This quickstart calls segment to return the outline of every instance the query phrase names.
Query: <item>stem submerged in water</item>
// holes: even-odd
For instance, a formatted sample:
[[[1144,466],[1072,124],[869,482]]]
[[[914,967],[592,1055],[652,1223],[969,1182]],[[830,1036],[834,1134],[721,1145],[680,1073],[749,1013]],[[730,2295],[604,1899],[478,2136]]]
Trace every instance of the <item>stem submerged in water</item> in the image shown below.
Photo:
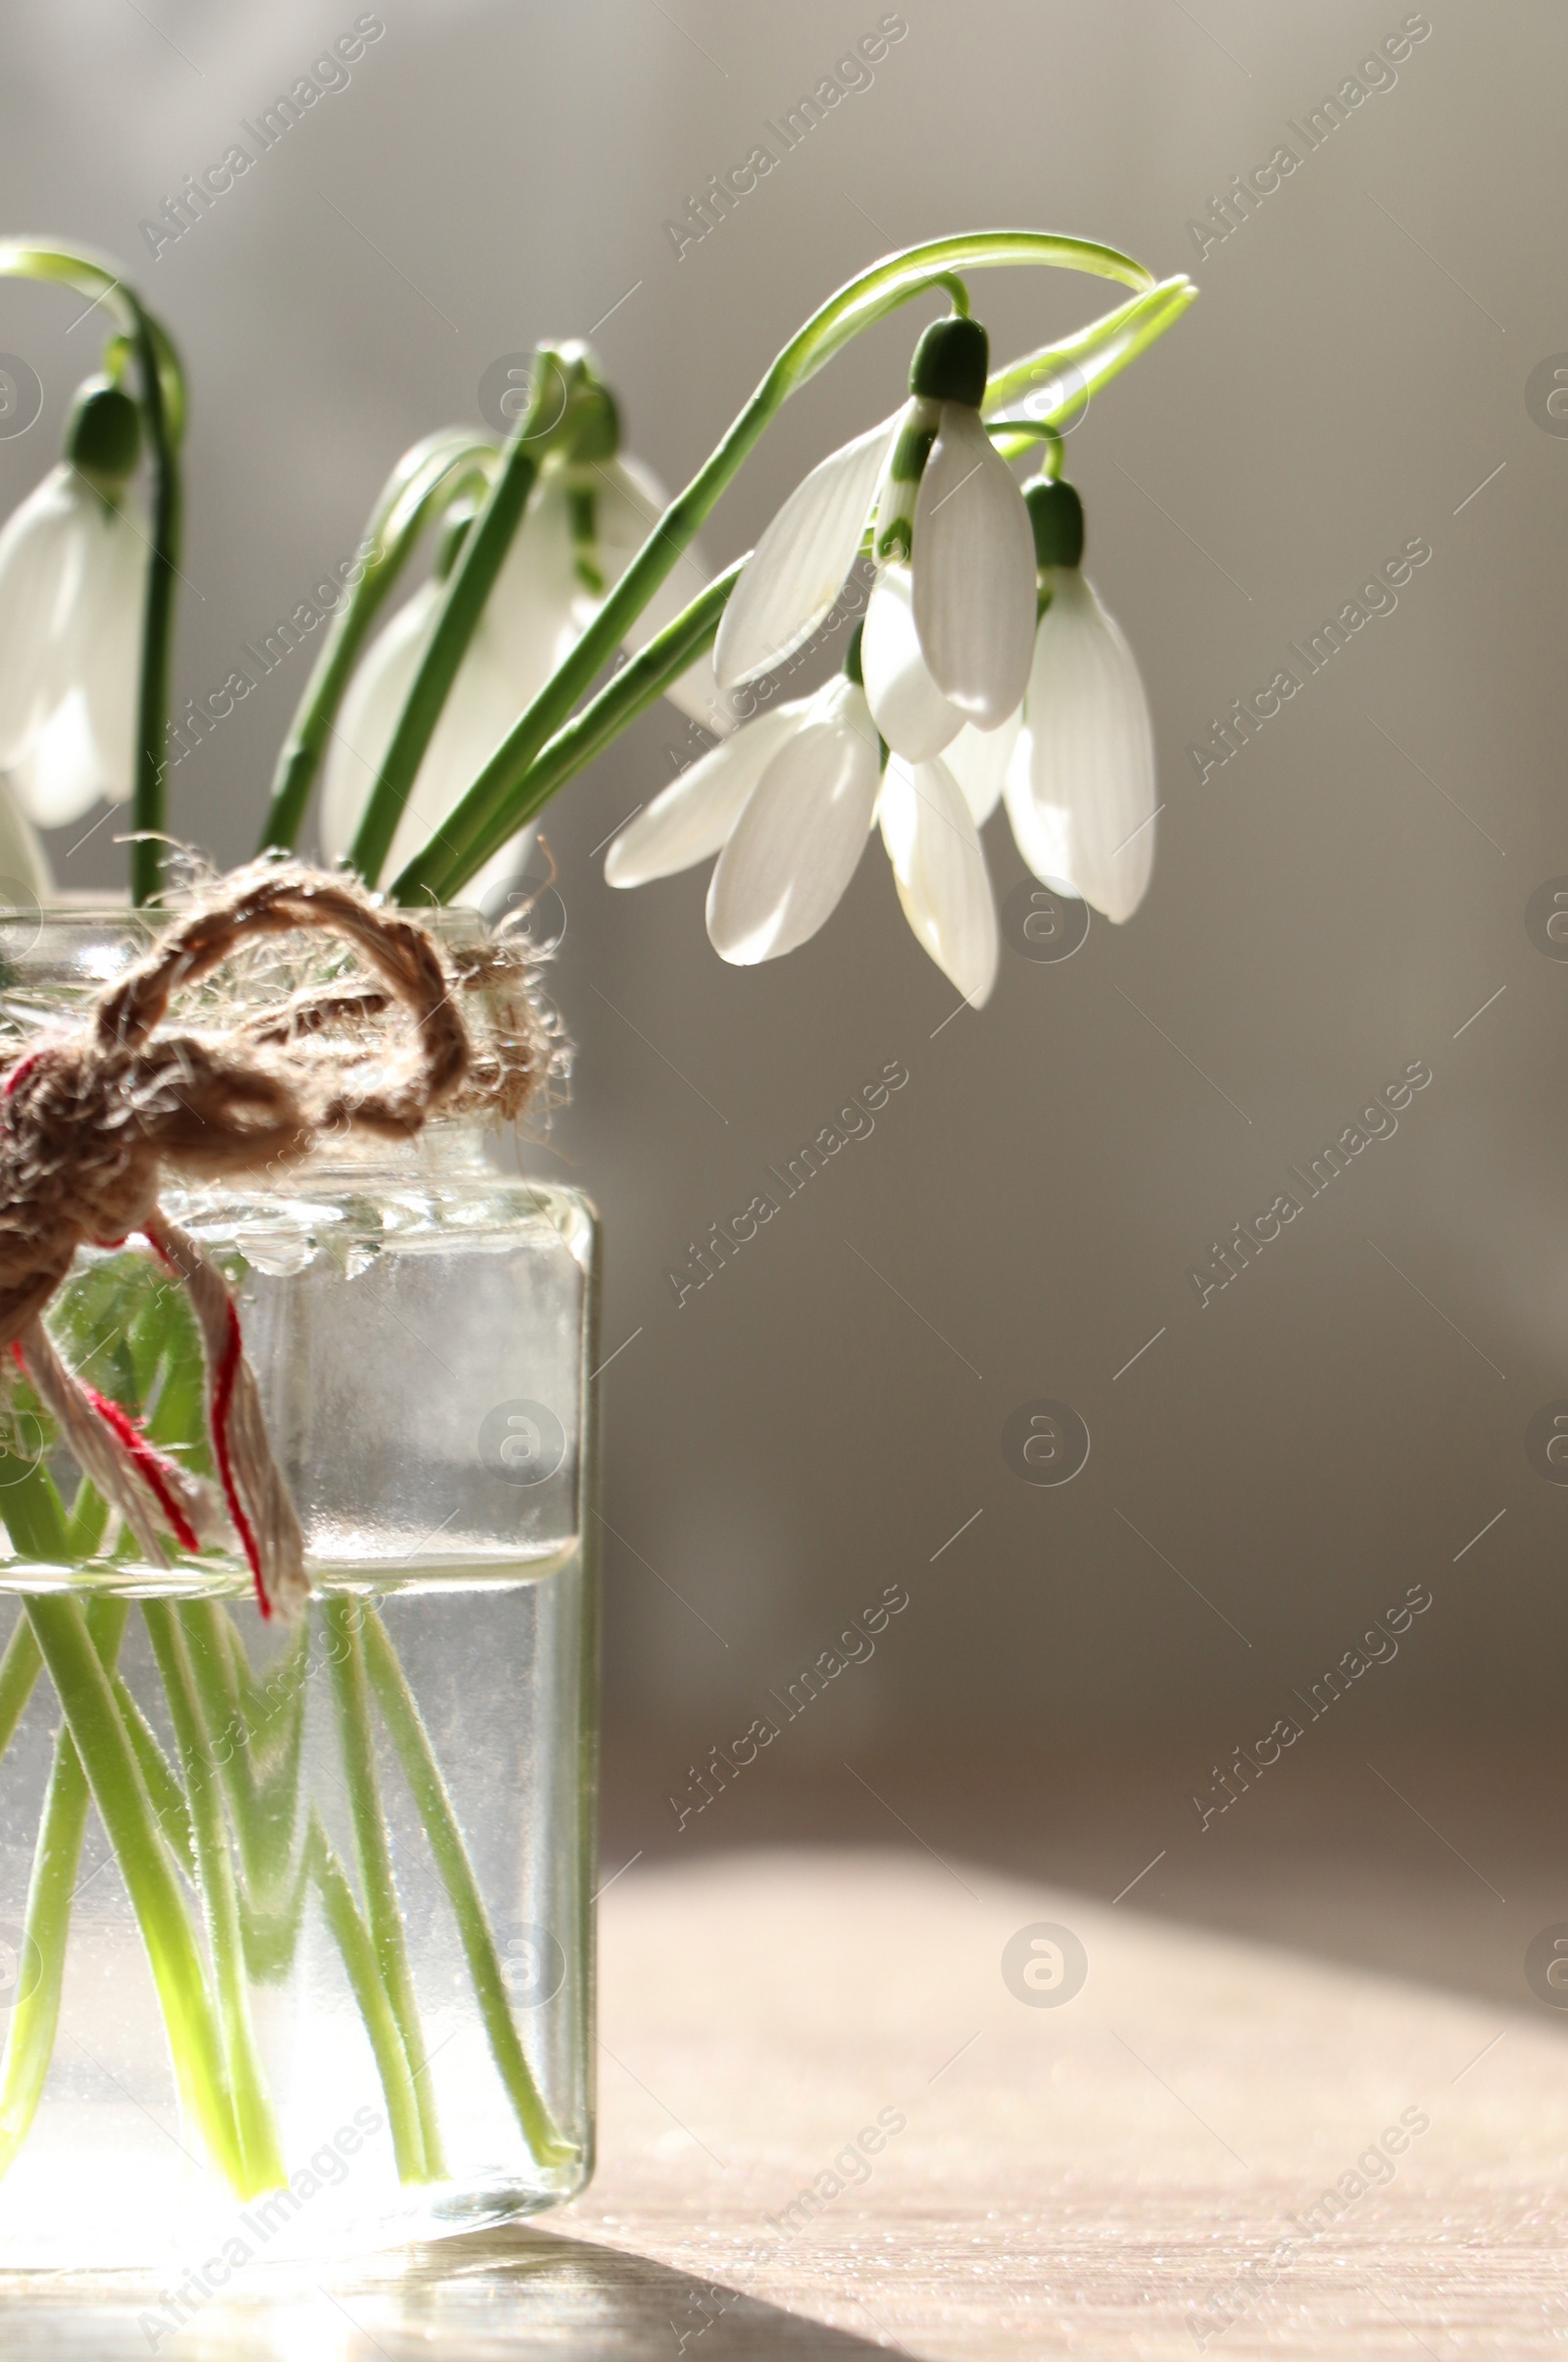
[[[353,1820],[356,1852],[375,1960],[413,2075],[423,2154],[420,2179],[440,2180],[446,2173],[432,2090],[426,2076],[428,2060],[407,1951],[404,1925],[377,1775],[359,1603],[340,1598],[327,1599],[322,1610]]]
[[[0,2075],[0,2176],[10,2168],[36,2116],[56,2042],[72,1908],[91,1797],[79,1755],[68,1728],[58,1734],[37,1841],[25,1913],[20,1995],[12,2013]],[[106,1599],[93,1602],[87,1612],[88,1631],[105,1670],[113,1675],[128,1611],[125,1601]],[[43,1663],[34,1641],[27,1651],[16,1647],[24,1632],[31,1643],[31,1627],[20,1621],[0,1669],[0,1685],[7,1665],[30,1655],[34,1676]]]
[[[252,2181],[243,2153],[224,2056],[204,1970],[169,1849],[160,1832],[107,1672],[96,1651],[80,1600],[67,1596],[30,1596],[24,1609],[58,1695],[95,1804],[115,1852],[142,1934],[166,2023],[178,2088],[212,2154],[241,2195],[258,2195],[267,2185]]]
[[[573,2160],[579,2152],[555,2128],[521,2047],[486,1910],[456,1814],[417,1706],[379,1613],[365,1614],[366,1652],[369,1677],[423,1824],[455,1915],[492,2052],[528,2143],[541,2165],[560,2165]]]
[[[179,1612],[168,1600],[146,1600],[143,1615],[166,1694],[189,1798],[191,1840],[219,2002],[219,2013],[240,2150],[249,2192],[280,2187],[287,2179],[253,2028],[234,1871],[220,1794],[211,1774],[211,1738],[198,1697]]]

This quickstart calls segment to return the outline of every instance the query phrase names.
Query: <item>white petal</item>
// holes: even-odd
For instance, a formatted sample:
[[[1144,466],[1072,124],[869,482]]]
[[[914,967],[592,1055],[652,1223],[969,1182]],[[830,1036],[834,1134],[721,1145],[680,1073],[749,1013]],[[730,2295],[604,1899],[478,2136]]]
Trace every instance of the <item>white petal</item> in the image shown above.
[[[492,921],[508,915],[513,908],[511,898],[527,865],[536,837],[536,823],[529,822],[496,854],[483,866],[461,890],[459,899],[464,907],[482,910]]]
[[[728,602],[715,646],[716,675],[726,689],[775,666],[806,642],[831,610],[856,560],[887,448],[903,409],[898,414],[824,459],[790,496],[762,534]]]
[[[850,881],[863,849],[879,789],[879,749],[862,692],[842,677],[767,764],[715,866],[708,897],[708,926],[716,951],[734,964],[749,964],[784,955],[810,937],[831,913]]]
[[[1057,568],[1052,602],[1041,621],[1025,709],[1029,735],[1028,797],[1038,815],[1060,810],[1070,818],[1071,877],[1082,896],[1115,922],[1128,919],[1143,898],[1152,874],[1154,848],[1155,777],[1152,729],[1137,663],[1120,630],[1078,568]],[[1020,835],[1020,852],[1036,866]]]
[[[26,909],[32,902],[45,907],[56,897],[47,859],[29,823],[4,786],[0,784],[0,906]]]
[[[129,799],[134,781],[141,645],[151,540],[145,517],[126,495],[119,511],[101,512],[95,520],[89,578],[78,643],[81,677],[98,776],[95,793],[117,802]]]
[[[348,855],[392,734],[396,718],[425,648],[442,586],[433,582],[422,585],[386,624],[366,652],[345,696],[326,758],[319,819],[321,857],[330,863]]]
[[[541,474],[487,601],[483,617],[504,663],[514,669],[518,689],[516,712],[519,716],[573,638],[594,609],[576,578],[567,491],[558,468],[548,467]]]
[[[79,685],[71,688],[36,729],[10,776],[12,789],[24,812],[38,827],[65,826],[80,817],[99,800],[101,775],[89,721],[85,690]]]
[[[614,588],[667,507],[667,497],[652,472],[631,455],[621,455],[593,467],[601,566],[608,590]],[[695,541],[679,557],[637,619],[624,634],[623,647],[635,656],[707,587],[712,573]],[[705,651],[663,692],[678,709],[721,736],[736,725],[732,703],[718,690],[711,654]]]
[[[488,604],[455,679],[396,832],[382,875],[391,879],[439,828],[528,705],[577,632],[559,597],[560,571],[553,571],[551,510],[531,515],[524,530],[539,528],[540,565],[512,571],[501,623]],[[342,858],[352,846],[403,706],[429,641],[445,585],[432,581],[421,586],[383,629],[364,657],[345,700],[327,762],[321,806],[320,840],[324,859]],[[502,573],[505,579],[519,545],[515,543]]]
[[[680,711],[718,736],[723,736],[735,728],[742,717],[736,711],[736,698],[745,699],[747,692],[723,692],[718,687],[711,653],[710,649],[700,654],[686,669],[665,687],[664,696]]]
[[[382,877],[390,880],[438,831],[523,711],[542,679],[530,688],[511,663],[503,663],[487,618],[482,617],[455,679],[394,836]]]
[[[606,856],[605,876],[612,887],[628,888],[675,873],[717,853],[727,841],[763,770],[815,706],[815,699],[794,702],[760,714],[687,768],[618,833]]]
[[[973,1007],[983,1006],[995,983],[999,952],[997,917],[989,876],[973,816],[960,787],[941,759],[912,766],[896,756],[889,763],[878,808],[879,821],[904,910],[918,941]]]
[[[943,752],[943,761],[962,788],[977,826],[983,826],[997,807],[1020,730],[1023,710],[1019,706],[997,730],[983,731],[967,723]]]
[[[61,630],[80,584],[86,500],[95,498],[72,469],[55,467],[9,517],[0,537],[0,767],[12,768],[59,696],[46,696],[42,677],[50,647]]]
[[[1037,571],[1032,528],[1020,488],[994,447],[974,408],[948,402],[917,496],[913,538],[914,617],[925,662],[943,694],[982,727],[997,728],[1020,703],[1029,673],[1035,631]]]
[[[1070,814],[1062,806],[1037,803],[1032,786],[1033,743],[1026,726],[1019,734],[1006,773],[1004,789],[1008,818],[1019,853],[1034,875],[1053,888],[1083,899],[1072,873],[1072,827]]]
[[[861,664],[868,703],[880,733],[893,751],[912,761],[926,761],[941,752],[964,726],[964,715],[945,699],[927,670],[915,629],[909,567],[895,562],[879,568],[867,606],[861,649]]]

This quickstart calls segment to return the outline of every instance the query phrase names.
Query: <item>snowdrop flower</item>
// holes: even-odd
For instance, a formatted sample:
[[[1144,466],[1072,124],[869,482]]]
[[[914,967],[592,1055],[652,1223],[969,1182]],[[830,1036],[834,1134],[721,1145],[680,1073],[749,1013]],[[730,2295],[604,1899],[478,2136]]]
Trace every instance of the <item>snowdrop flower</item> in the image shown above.
[[[1152,723],[1137,663],[1122,633],[1080,569],[1084,533],[1081,502],[1070,483],[1038,479],[1026,489],[1047,603],[1039,622],[1019,731],[1005,777],[1006,808],[1019,852],[1035,876],[1072,891],[1114,921],[1130,918],[1148,891],[1154,852],[1155,773]]]
[[[865,688],[880,732],[895,752],[916,763],[932,759],[968,724],[989,732],[1008,723],[1022,697],[1030,666],[1036,610],[1036,564],[1027,511],[1019,488],[980,419],[990,344],[981,324],[955,316],[925,329],[910,366],[910,399],[901,412],[820,463],[791,496],[761,537],[729,601],[715,646],[716,676],[725,690],[766,671],[803,645],[832,610],[874,517],[872,553],[880,568],[867,610],[864,649]]]
[[[919,942],[969,998],[983,1002],[995,976],[997,950],[995,911],[976,825],[963,789],[941,762],[910,766],[896,758],[882,774],[882,750],[863,688],[858,630],[846,651],[845,671],[813,695],[761,714],[692,765],[620,832],[607,855],[606,877],[613,887],[633,887],[718,855],[706,905],[710,936],[719,954],[734,964],[751,964],[791,952],[816,932],[839,902],[859,861],[873,817],[879,817],[903,906]]]
[[[605,597],[615,587],[659,522],[669,500],[650,468],[612,443],[599,456],[579,446],[564,475],[576,558],[581,627],[585,628]],[[636,655],[691,603],[711,578],[698,547],[689,543],[623,639],[627,653]],[[718,690],[711,655],[706,651],[664,691],[671,704],[720,736],[733,725],[734,712]]]
[[[605,394],[608,433],[580,435],[569,460],[547,460],[455,680],[394,838],[385,873],[393,876],[443,822],[594,617],[667,505],[651,471],[617,453],[613,407]],[[429,642],[445,584],[472,516],[455,517],[433,579],[415,593],[370,645],[347,695],[326,768],[320,824],[323,855],[330,860],[348,855],[405,701]],[[625,639],[633,654],[687,605],[708,580],[700,556],[687,550]],[[498,852],[464,891],[466,901],[484,909],[517,876],[534,836],[531,823]],[[705,657],[669,686],[671,700],[715,730],[730,719]]]
[[[0,909],[42,910],[58,900],[47,857],[30,823],[6,789],[0,783]]]
[[[540,481],[456,675],[394,836],[385,874],[394,875],[442,825],[578,635],[576,583],[567,507],[558,487]],[[407,601],[369,645],[346,694],[325,768],[319,824],[322,856],[330,861],[348,857],[389,748],[402,708],[429,644],[448,577],[472,512],[454,516],[433,576]],[[465,890],[465,899],[480,908],[519,870],[533,832],[527,828],[501,850]]]
[[[45,828],[70,823],[99,800],[124,801],[131,793],[135,763],[137,696],[149,552],[145,518],[127,487],[139,453],[139,417],[134,401],[104,378],[88,380],[77,394],[67,435],[66,456],[0,529],[0,764],[26,818]]]
[[[918,941],[968,1002],[978,1009],[988,1000],[996,978],[999,943],[995,904],[975,817],[964,790],[946,762],[939,758],[913,765],[898,755],[890,757],[878,808],[878,820],[904,910]]]

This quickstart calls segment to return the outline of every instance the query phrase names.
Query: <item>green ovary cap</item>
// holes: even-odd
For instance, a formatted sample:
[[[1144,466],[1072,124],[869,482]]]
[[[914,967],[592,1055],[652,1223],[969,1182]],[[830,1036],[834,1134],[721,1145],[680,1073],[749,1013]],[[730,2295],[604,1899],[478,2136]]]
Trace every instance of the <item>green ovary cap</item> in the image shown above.
[[[1041,569],[1061,566],[1076,567],[1081,562],[1085,537],[1083,507],[1076,489],[1067,481],[1036,477],[1022,487],[1034,534],[1037,565]]]
[[[916,346],[910,367],[909,389],[912,395],[940,402],[955,401],[978,408],[984,398],[989,363],[989,338],[984,326],[971,319],[954,316],[929,324]]]
[[[842,667],[844,675],[855,685],[863,687],[863,672],[861,659],[861,646],[864,626],[863,618],[856,623],[846,645]]]
[[[133,473],[140,452],[141,428],[137,403],[102,376],[87,379],[77,390],[68,422],[64,446],[66,459],[79,471],[99,481],[119,485]]]
[[[617,456],[620,445],[620,424],[615,399],[606,386],[594,382],[579,393],[577,418],[569,445],[569,459],[583,465],[601,464]]]

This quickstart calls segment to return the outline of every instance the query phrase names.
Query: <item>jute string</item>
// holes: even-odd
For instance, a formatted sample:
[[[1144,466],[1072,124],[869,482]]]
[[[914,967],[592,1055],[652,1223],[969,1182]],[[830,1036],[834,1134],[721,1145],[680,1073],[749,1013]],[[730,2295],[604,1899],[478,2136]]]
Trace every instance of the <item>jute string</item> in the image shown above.
[[[519,1114],[549,1069],[549,1041],[528,988],[528,947],[493,942],[447,964],[427,929],[345,881],[293,862],[262,861],[203,891],[149,954],[98,997],[83,1032],[29,1048],[13,1069],[0,1097],[0,1344],[24,1369],[86,1478],[106,1496],[153,1563],[168,1563],[164,1535],[194,1550],[228,1519],[251,1566],[264,1612],[296,1613],[308,1592],[300,1521],[267,1436],[259,1391],[224,1279],[197,1243],[165,1215],[158,1201],[165,1178],[208,1184],[283,1170],[346,1132],[412,1138],[433,1113],[490,1107],[502,1119]],[[206,1355],[208,1420],[223,1499],[153,1447],[122,1407],[98,1395],[66,1368],[41,1319],[82,1245],[115,1246],[140,1234],[189,1293]],[[230,1013],[219,1028],[174,1030],[167,1024],[173,996],[220,969],[249,938],[317,933],[345,939],[369,976],[364,987],[293,994],[262,1013]],[[501,1009],[495,1043],[476,1055],[458,1002],[480,989]]]

